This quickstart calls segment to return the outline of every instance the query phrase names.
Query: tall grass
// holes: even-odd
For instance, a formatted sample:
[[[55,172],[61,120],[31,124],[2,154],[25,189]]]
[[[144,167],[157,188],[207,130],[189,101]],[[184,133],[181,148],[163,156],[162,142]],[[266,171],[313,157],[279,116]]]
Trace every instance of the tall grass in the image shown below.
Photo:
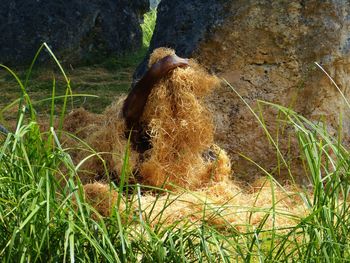
[[[152,9],[144,15],[144,21],[141,25],[141,26],[143,33],[143,43],[144,47],[149,47],[151,41],[155,26],[156,22],[157,15],[157,11],[156,9]]]
[[[312,184],[312,191],[305,190],[304,195],[305,206],[309,207],[310,213],[291,231],[285,237],[281,247],[277,249],[274,257],[280,260],[285,258],[284,243],[291,236],[300,240],[290,247],[287,256],[297,257],[302,262],[337,262],[350,260],[350,231],[349,196],[350,186],[349,182],[350,162],[350,158],[349,151],[343,146],[338,138],[334,138],[329,135],[326,128],[321,125],[316,124],[297,114],[290,109],[277,105],[263,102],[276,108],[286,116],[287,122],[293,126],[295,130],[295,136],[297,137],[302,155]]]
[[[77,166],[73,162],[65,146],[61,144],[60,135],[71,136],[60,129],[61,125],[56,130],[53,126],[55,116],[63,122],[65,106],[61,112],[56,112],[55,81],[52,85],[50,128],[42,132],[36,120],[35,104],[31,99],[26,90],[28,86],[32,66],[28,72],[28,76],[24,82],[11,70],[2,66],[16,78],[23,95],[19,102],[19,109],[16,129],[5,137],[0,147],[0,257],[2,262],[73,262],[77,261],[88,262],[286,262],[332,262],[349,261],[350,255],[349,240],[350,236],[349,185],[350,158],[348,149],[342,145],[340,140],[329,135],[324,127],[307,120],[290,109],[266,102],[259,102],[276,109],[285,116],[284,120],[295,129],[295,135],[298,140],[312,184],[310,190],[306,189],[300,193],[310,213],[303,218],[299,218],[295,226],[282,229],[276,227],[266,228],[266,222],[280,213],[275,209],[276,199],[272,196],[271,208],[262,210],[256,208],[250,213],[261,212],[265,213],[259,225],[254,226],[248,221],[239,232],[234,225],[226,223],[219,228],[207,223],[204,216],[213,210],[213,204],[205,204],[203,219],[195,222],[185,218],[169,225],[162,220],[164,210],[173,202],[168,191],[158,189],[155,202],[159,200],[161,195],[170,197],[162,210],[153,218],[140,207],[141,192],[147,190],[147,186],[131,185],[127,181],[129,170],[125,164],[120,185],[110,184],[111,189],[121,193],[129,192],[128,198],[123,197],[127,209],[122,212],[115,205],[110,217],[103,217],[88,204],[83,193],[83,187],[77,175]],[[66,82],[65,102],[69,104],[71,93],[69,77],[65,76]],[[221,212],[226,209],[225,205],[217,206],[212,216],[221,217]],[[273,196],[274,192],[274,178],[269,174]],[[134,203],[139,204],[139,209],[130,209]],[[122,157],[127,164],[128,150]],[[64,73],[57,59],[53,57],[57,64]],[[46,45],[42,46],[52,54]],[[264,121],[259,119],[263,127]]]
[[[275,104],[259,100],[257,104],[264,104],[277,110],[282,118],[284,123],[294,128],[294,135],[298,141],[301,154],[311,185],[304,188],[300,193],[305,205],[309,210],[309,214],[302,218],[296,226],[282,236],[280,242],[269,253],[265,260],[272,261],[320,262],[337,262],[350,261],[350,232],[349,196],[350,186],[349,182],[350,168],[350,152],[342,143],[340,134],[336,137],[331,136],[328,132],[326,123],[315,123],[298,114],[291,109]],[[282,159],[285,166],[289,169],[289,164],[284,160],[277,143],[268,131],[262,116],[257,114],[250,108],[252,112],[266,133],[268,138],[276,148],[277,154]],[[227,83],[236,94],[240,96],[231,85]],[[292,177],[291,170],[287,169]]]

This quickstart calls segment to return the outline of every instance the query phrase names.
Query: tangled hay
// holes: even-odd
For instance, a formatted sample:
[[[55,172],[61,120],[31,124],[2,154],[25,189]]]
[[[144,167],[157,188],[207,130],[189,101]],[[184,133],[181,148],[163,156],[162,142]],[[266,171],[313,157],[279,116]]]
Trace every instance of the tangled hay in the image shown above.
[[[205,105],[204,99],[220,83],[217,78],[209,74],[194,60],[189,60],[189,67],[177,67],[156,83],[152,90],[140,120],[140,125],[148,135],[151,148],[143,152],[137,152],[132,146],[128,154],[130,170],[137,174],[137,182],[149,185],[176,190],[174,194],[159,197],[149,193],[144,195],[131,206],[136,212],[141,210],[144,216],[157,224],[157,215],[162,214],[162,224],[166,225],[185,220],[196,222],[203,220],[212,225],[224,227],[231,223],[238,229],[258,224],[267,213],[271,213],[271,207],[275,207],[273,221],[267,221],[267,227],[273,224],[282,226],[293,225],[297,216],[302,216],[306,210],[298,196],[273,185],[258,181],[251,191],[246,191],[230,179],[231,171],[230,161],[225,151],[214,143],[214,127],[211,115]],[[83,111],[79,111],[72,115],[73,120],[66,122],[73,132],[77,132],[100,156],[94,155],[90,152],[80,152],[77,156],[77,160],[85,160],[82,166],[84,171],[79,174],[83,182],[88,183],[97,180],[107,181],[106,174],[106,170],[111,172],[117,179],[121,172],[125,150],[129,146],[126,134],[127,128],[121,113],[123,100],[119,101],[111,106],[101,115],[92,115]],[[118,194],[110,189],[108,185],[95,182],[84,187],[86,197],[101,215],[109,216],[115,204]],[[174,54],[173,50],[161,48],[154,51],[150,58],[149,67],[166,56]],[[176,186],[187,190],[181,193]],[[87,126],[84,130],[79,130],[81,125]]]
[[[64,124],[64,130],[68,132],[73,133],[80,138],[84,139],[85,138],[90,134],[97,130],[95,129],[100,126],[102,122],[102,116],[97,114],[92,113],[87,111],[83,108],[78,108],[69,113],[68,117],[66,117]]]
[[[145,217],[149,218],[155,224],[170,225],[176,223],[189,221],[195,223],[204,221],[209,225],[219,228],[225,228],[234,226],[238,231],[243,231],[248,229],[252,226],[258,226],[268,213],[270,216],[264,225],[264,229],[269,229],[275,226],[281,227],[294,226],[307,212],[307,210],[298,194],[294,191],[286,192],[274,185],[267,184],[256,188],[251,192],[246,192],[238,185],[230,181],[223,181],[211,186],[207,187],[191,192],[187,191],[181,194],[166,196],[159,198],[149,195],[142,198],[141,202]],[[159,220],[159,214],[163,216]]]
[[[220,181],[229,176],[231,172],[230,162],[224,150],[215,145],[213,139],[214,128],[211,115],[204,105],[204,97],[210,93],[220,83],[216,77],[209,74],[195,61],[190,60],[189,67],[173,69],[166,77],[159,80],[153,88],[141,117],[141,123],[150,138],[151,149],[143,153],[137,153],[132,146],[129,155],[129,166],[131,170],[138,174],[143,183],[159,187],[171,188],[176,185],[190,189],[197,189],[213,182]],[[121,173],[125,151],[128,147],[128,141],[126,137],[126,126],[121,113],[123,98],[110,107],[101,115],[92,114],[82,110],[78,110],[66,119],[66,129],[76,134],[86,141],[99,155],[91,151],[80,152],[75,159],[79,161],[84,160],[80,174],[83,183],[104,179],[117,179]],[[174,54],[174,50],[159,48],[151,55],[150,66],[167,55]],[[110,174],[106,175],[108,170]]]
[[[90,204],[99,214],[106,217],[111,215],[113,207],[117,205],[118,197],[118,193],[113,189],[109,185],[96,182],[94,183],[84,185],[84,193],[86,202]],[[119,208],[121,212],[126,208],[124,202],[121,202]]]
[[[264,224],[263,229],[270,229],[273,227],[291,227],[296,225],[300,219],[307,213],[307,209],[304,205],[299,195],[294,191],[282,189],[267,180],[259,186],[255,186],[251,191],[245,191],[240,186],[229,180],[226,180],[204,188],[193,191],[188,190],[161,196],[157,195],[148,194],[141,196],[140,200],[137,199],[127,205],[131,208],[131,213],[124,215],[125,207],[125,202],[120,203],[119,211],[125,220],[133,220],[130,215],[141,213],[144,219],[150,222],[151,227],[157,227],[157,225],[167,226],[175,224],[199,224],[204,221],[209,225],[219,229],[232,228],[233,225],[237,231],[243,231],[251,230],[252,225],[256,227],[261,224],[262,220],[269,214],[269,217]],[[109,216],[115,208],[118,195],[108,184],[95,183],[89,184],[84,187],[86,199],[102,216]]]
[[[161,79],[151,93],[145,108],[141,121],[147,124],[147,131],[151,138],[152,148],[145,153],[146,159],[140,166],[140,173],[147,183],[156,186],[164,186],[169,189],[173,184],[190,189],[196,189],[214,181],[219,181],[230,175],[230,164],[225,152],[217,146],[213,146],[214,129],[211,114],[206,108],[203,99],[219,84],[219,80],[208,73],[194,61],[190,60],[189,67],[174,69],[167,78]],[[173,54],[173,50],[161,48],[154,51],[151,57],[149,66],[166,56]],[[208,161],[202,154],[212,146],[214,155],[218,157],[216,162]]]
[[[73,132],[82,138],[91,148],[91,150],[80,151],[75,158],[78,161],[84,160],[79,174],[80,178],[83,183],[88,183],[103,179],[104,180],[117,180],[122,170],[125,152],[128,148],[128,141],[125,135],[125,125],[124,121],[121,117],[121,106],[123,99],[120,100],[108,107],[102,115],[88,113],[84,110],[78,110],[75,114],[69,115],[65,122],[67,129],[71,132]],[[131,149],[129,153],[129,160],[128,167],[133,170],[136,166],[139,154]],[[80,125],[85,125],[84,133],[81,132]],[[75,123],[75,125],[71,125],[71,123]]]

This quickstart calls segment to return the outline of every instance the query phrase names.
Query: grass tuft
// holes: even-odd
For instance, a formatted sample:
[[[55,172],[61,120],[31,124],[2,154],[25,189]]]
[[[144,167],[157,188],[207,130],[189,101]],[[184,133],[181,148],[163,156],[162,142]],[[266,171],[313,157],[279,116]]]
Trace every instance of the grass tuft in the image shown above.
[[[149,12],[145,13],[144,17],[144,21],[141,25],[141,26],[143,33],[143,45],[148,48],[150,44],[152,38],[156,23],[157,15],[157,9],[151,9]]]
[[[223,220],[227,205],[214,205],[204,200],[201,219],[194,221],[190,218],[183,218],[170,224],[166,224],[165,211],[174,201],[166,190],[155,189],[140,185],[130,185],[128,179],[130,172],[127,166],[128,148],[125,152],[122,179],[119,185],[110,184],[109,189],[119,194],[109,217],[102,216],[88,201],[83,191],[84,187],[77,176],[78,165],[74,164],[66,146],[61,143],[60,136],[64,131],[52,127],[56,118],[64,118],[66,107],[57,107],[57,100],[64,100],[68,106],[73,98],[70,80],[64,75],[62,79],[65,83],[63,92],[58,85],[56,77],[51,86],[52,95],[48,98],[50,126],[47,130],[42,130],[37,120],[37,103],[30,95],[29,76],[24,81],[13,71],[3,66],[14,77],[21,93],[19,100],[15,100],[18,110],[15,129],[4,137],[0,145],[0,257],[2,262],[65,262],[69,261],[108,262],[305,262],[341,262],[350,258],[350,219],[349,202],[350,182],[349,178],[350,164],[349,151],[341,142],[340,137],[334,138],[328,133],[325,125],[312,122],[288,108],[267,102],[258,102],[277,110],[287,124],[293,127],[311,184],[301,189],[299,194],[309,212],[304,218],[295,218],[296,225],[283,228],[277,226],[275,217],[286,212],[277,210],[276,188],[282,188],[266,170],[267,177],[266,186],[271,188],[272,200],[270,208],[247,208],[251,211],[246,223],[238,228],[224,220],[220,227],[209,224],[206,218],[212,216]],[[146,209],[141,206],[142,193],[150,190],[155,190],[153,207]],[[263,213],[262,219],[256,226],[251,222],[255,213]],[[163,208],[157,211],[153,209],[160,200],[164,203]],[[267,131],[261,116],[255,114],[263,128]],[[54,59],[62,72],[58,59]],[[27,72],[27,76],[31,75],[32,68]],[[268,222],[272,222],[272,227],[267,227]],[[275,143],[277,153],[279,153],[277,143]],[[269,140],[273,141],[272,135]]]

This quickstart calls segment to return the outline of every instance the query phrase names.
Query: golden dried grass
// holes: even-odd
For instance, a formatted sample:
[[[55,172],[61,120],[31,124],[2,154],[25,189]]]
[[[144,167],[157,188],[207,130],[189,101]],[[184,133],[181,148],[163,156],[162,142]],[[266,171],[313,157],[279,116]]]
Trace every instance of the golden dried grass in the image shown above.
[[[279,188],[275,184],[272,188],[270,184],[256,188],[254,192],[247,192],[238,185],[228,180],[191,192],[185,192],[181,194],[166,196],[159,198],[149,195],[142,197],[141,201],[144,214],[155,224],[161,224],[165,226],[176,223],[189,221],[195,223],[204,221],[208,224],[219,228],[223,228],[235,226],[238,231],[243,231],[252,226],[258,226],[267,214],[270,215],[264,226],[264,230],[273,227],[286,227],[295,225],[301,217],[307,213],[307,210],[299,196],[294,192],[291,191],[287,192]],[[163,215],[159,221],[159,214]]]
[[[204,97],[212,92],[219,84],[219,80],[215,76],[208,74],[195,60],[189,60],[189,67],[175,69],[162,79],[158,83],[153,89],[148,99],[141,121],[147,124],[147,131],[150,136],[152,148],[144,155],[148,158],[140,165],[140,172],[146,183],[156,186],[163,186],[170,189],[173,184],[190,189],[202,187],[212,181],[218,181],[230,175],[229,161],[224,151],[220,149],[220,159],[216,162],[210,162],[203,157],[203,153],[214,144],[214,128],[211,113],[205,108]],[[155,50],[151,56],[149,66],[168,55],[174,54],[173,50],[162,48]]]
[[[209,74],[194,60],[189,61],[190,66],[185,68],[176,68],[155,85],[146,105],[141,121],[145,126],[146,131],[150,136],[151,149],[147,151],[141,156],[131,148],[129,162],[130,170],[139,171],[142,183],[170,188],[175,184],[186,188],[193,189],[206,185],[214,181],[219,181],[229,176],[231,172],[230,162],[224,150],[215,145],[213,139],[214,128],[211,113],[205,108],[204,97],[210,93],[220,83],[216,77]],[[84,159],[80,174],[83,184],[102,178],[107,179],[106,170],[117,179],[121,172],[125,150],[128,144],[125,134],[126,127],[121,114],[123,98],[112,105],[101,115],[90,113],[82,109],[77,110],[68,116],[65,122],[65,128],[86,141],[100,156],[95,156],[89,151],[83,151],[77,154],[75,159],[79,161]],[[150,65],[167,55],[175,53],[172,49],[158,48],[151,56]],[[209,160],[202,155],[209,148],[217,156],[216,160]]]
[[[154,227],[159,224],[165,227],[174,224],[184,224],[188,222],[195,224],[201,224],[204,220],[208,225],[223,229],[235,227],[237,231],[247,231],[253,226],[257,227],[265,219],[266,215],[269,215],[262,229],[270,229],[273,227],[291,227],[298,223],[308,212],[299,195],[291,189],[281,189],[276,185],[267,181],[263,185],[254,187],[252,191],[248,191],[230,180],[225,180],[216,184],[193,191],[188,190],[166,195],[159,196],[150,194],[143,195],[140,200],[134,200],[134,203],[130,204],[131,214],[139,213],[141,211],[143,218],[149,222]],[[116,191],[110,189],[108,185],[99,183],[95,183],[84,186],[86,199],[102,216],[109,216],[111,213],[118,195]],[[118,211],[123,212],[125,209],[125,203],[122,203]]]
[[[121,172],[125,151],[127,149],[128,141],[125,137],[125,126],[124,121],[121,117],[121,107],[124,97],[110,106],[101,114],[94,114],[89,112],[84,109],[78,109],[68,115],[65,120],[64,129],[69,132],[74,134],[85,141],[93,150],[86,149],[86,147],[78,147],[79,143],[75,145],[78,150],[72,152],[76,165],[80,161],[84,160],[80,168],[79,173],[80,179],[84,184],[93,182],[97,179],[107,180],[112,178],[117,179]],[[137,165],[138,154],[130,149],[129,167],[132,169]],[[73,144],[71,140],[66,140]]]
[[[84,194],[86,202],[92,206],[99,214],[106,217],[111,215],[113,207],[117,205],[118,193],[108,185],[97,182],[91,183],[84,185]],[[124,202],[121,202],[119,208],[122,212],[125,208]]]
[[[190,59],[190,67],[175,69],[157,83],[150,96],[141,119],[149,135],[152,148],[140,156],[135,152],[131,151],[131,167],[140,171],[141,182],[155,186],[163,186],[177,190],[174,185],[193,190],[159,197],[149,194],[142,196],[140,201],[143,214],[155,224],[159,224],[159,215],[162,214],[161,222],[164,226],[178,222],[192,221],[197,222],[204,220],[209,224],[218,227],[224,227],[230,224],[240,230],[253,225],[258,225],[267,213],[272,215],[266,222],[265,227],[294,225],[298,216],[302,216],[307,212],[296,192],[287,191],[260,179],[247,191],[229,178],[231,171],[230,161],[224,150],[214,144],[213,136],[214,128],[210,112],[205,107],[204,99],[219,83],[217,78],[210,75],[194,61]],[[109,169],[120,173],[122,156],[127,143],[125,136],[125,125],[120,114],[121,102],[113,105],[106,110],[97,130],[86,137],[88,141],[97,151],[114,153],[109,155],[103,156]],[[98,200],[105,199],[105,194],[115,195],[107,190],[107,184],[103,187],[97,184],[85,188],[88,196],[103,196]],[[158,49],[151,55],[150,65],[167,55],[175,53],[169,49]],[[106,199],[108,204],[101,207],[99,203],[91,202],[102,215],[109,216],[112,207],[110,199]],[[86,163],[86,169],[101,173],[102,164],[95,160]],[[207,158],[204,153],[209,150],[214,158]],[[137,204],[131,204],[132,209],[140,209]]]
[[[77,136],[82,139],[86,138],[87,136],[97,130],[101,125],[103,120],[103,116],[99,114],[95,114],[88,111],[83,108],[79,108],[75,109],[66,116],[63,127],[65,131],[75,134]]]

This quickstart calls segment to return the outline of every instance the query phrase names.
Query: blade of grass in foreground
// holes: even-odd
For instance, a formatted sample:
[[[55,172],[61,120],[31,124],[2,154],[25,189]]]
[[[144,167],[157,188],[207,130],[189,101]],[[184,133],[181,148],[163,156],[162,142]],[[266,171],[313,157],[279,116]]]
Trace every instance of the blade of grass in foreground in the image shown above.
[[[299,262],[321,262],[325,259],[336,262],[349,258],[350,248],[349,177],[350,165],[348,149],[340,144],[339,140],[330,136],[324,126],[311,122],[287,108],[272,104],[267,105],[277,109],[286,117],[285,121],[294,128],[312,181],[312,194],[306,189],[300,189],[310,213],[297,221],[295,226],[279,229],[276,222],[276,215],[285,215],[286,211],[278,211],[277,206],[276,190],[281,188],[267,170],[262,168],[268,176],[271,187],[271,207],[266,209],[249,207],[245,208],[252,213],[263,213],[262,220],[254,227],[249,221],[237,231],[237,227],[222,219],[230,204],[216,204],[201,199],[205,208],[198,220],[191,220],[191,215],[171,224],[165,224],[165,210],[182,196],[174,198],[169,191],[139,185],[132,193],[132,187],[128,182],[129,171],[128,162],[128,148],[125,152],[121,183],[117,186],[111,184],[110,189],[119,193],[119,200],[110,217],[104,218],[86,201],[82,185],[77,174],[84,160],[76,165],[62,144],[60,137],[53,128],[42,133],[32,115],[27,122],[25,111],[21,108],[15,133],[8,135],[0,150],[0,258],[6,262],[80,261],[97,262],[235,262],[284,262],[292,260]],[[143,191],[150,190],[158,192],[149,214],[143,209],[141,201]],[[54,81],[51,102],[51,111],[50,123],[52,127],[56,92]],[[224,222],[219,228],[210,224],[207,219],[219,219]],[[67,102],[71,95],[69,91],[69,79],[64,74],[67,84],[66,95],[62,98]],[[124,211],[119,210],[122,199],[124,193],[128,209]],[[259,115],[254,114],[263,129],[266,125]],[[99,155],[85,143],[86,149],[92,155]],[[52,144],[45,143],[47,136],[53,136]],[[57,133],[67,137],[69,135],[58,128]],[[268,220],[273,221],[271,230],[266,227]],[[277,141],[275,150],[280,154]],[[164,206],[156,208],[162,200]],[[29,102],[34,108],[35,102]],[[188,191],[186,193],[196,195]]]

